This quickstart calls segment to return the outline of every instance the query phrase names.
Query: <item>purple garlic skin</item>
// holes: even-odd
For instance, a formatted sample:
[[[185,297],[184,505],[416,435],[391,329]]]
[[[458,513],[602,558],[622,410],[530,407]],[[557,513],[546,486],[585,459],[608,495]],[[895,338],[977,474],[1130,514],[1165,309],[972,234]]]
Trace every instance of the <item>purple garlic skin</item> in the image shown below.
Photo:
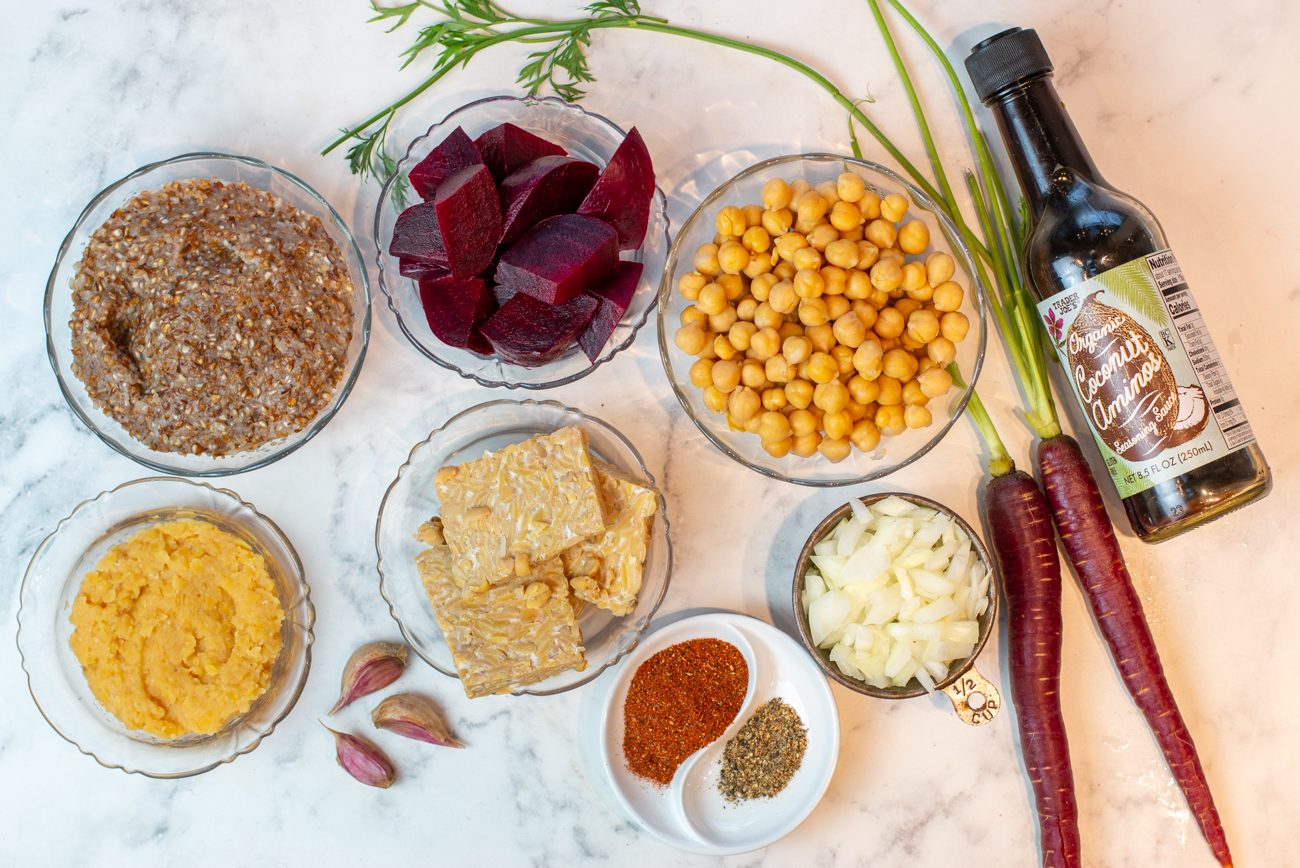
[[[381,689],[394,682],[403,672],[407,663],[408,649],[404,644],[379,642],[373,642],[359,647],[350,657],[343,673],[340,697],[328,714],[332,715],[357,699]]]
[[[377,728],[384,729],[404,737],[444,747],[461,748],[465,746],[452,736],[433,702],[425,697],[413,694],[395,694],[384,699],[371,714],[372,721]]]
[[[396,776],[395,767],[383,752],[376,746],[368,741],[352,735],[336,731],[326,727],[335,737],[338,764],[356,780],[369,786],[387,788],[392,784]]]

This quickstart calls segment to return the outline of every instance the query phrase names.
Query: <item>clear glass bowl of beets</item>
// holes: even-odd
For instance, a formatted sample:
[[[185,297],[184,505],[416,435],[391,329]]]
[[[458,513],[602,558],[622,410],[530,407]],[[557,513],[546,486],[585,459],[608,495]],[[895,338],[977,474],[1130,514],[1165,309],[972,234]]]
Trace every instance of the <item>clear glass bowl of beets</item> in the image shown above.
[[[380,286],[405,335],[418,350],[434,362],[486,387],[546,389],[578,380],[631,344],[657,303],[656,287],[669,245],[665,195],[655,186],[650,157],[636,128],[627,133],[607,119],[555,98],[500,97],[481,100],[457,109],[414,141],[381,192],[375,219]]]

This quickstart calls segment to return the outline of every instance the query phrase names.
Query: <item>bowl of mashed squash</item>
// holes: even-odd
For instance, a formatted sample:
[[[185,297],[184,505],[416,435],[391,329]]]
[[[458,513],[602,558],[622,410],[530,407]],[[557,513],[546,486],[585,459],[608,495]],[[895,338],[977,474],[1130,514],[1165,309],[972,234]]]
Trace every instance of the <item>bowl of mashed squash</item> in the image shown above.
[[[54,730],[105,766],[157,777],[178,777],[200,773],[253,749],[294,706],[309,671],[314,613],[299,557],[278,526],[232,492],[177,478],[153,478],[127,483],[78,506],[38,548],[24,578],[19,616],[19,645],[33,698]]]

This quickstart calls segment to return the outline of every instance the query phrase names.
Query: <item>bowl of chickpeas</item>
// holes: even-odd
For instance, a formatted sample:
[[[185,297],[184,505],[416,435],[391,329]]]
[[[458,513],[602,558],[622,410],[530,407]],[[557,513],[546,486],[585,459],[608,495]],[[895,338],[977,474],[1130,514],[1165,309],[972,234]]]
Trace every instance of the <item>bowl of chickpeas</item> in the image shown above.
[[[665,370],[683,408],[709,440],[734,460],[775,479],[815,486],[845,485],[880,478],[919,459],[938,444],[964,410],[982,366],[986,345],[986,297],[971,252],[952,221],[928,195],[885,166],[841,155],[807,154],[774,158],[747,169],[710,194],[677,233],[658,292],[659,343]]]

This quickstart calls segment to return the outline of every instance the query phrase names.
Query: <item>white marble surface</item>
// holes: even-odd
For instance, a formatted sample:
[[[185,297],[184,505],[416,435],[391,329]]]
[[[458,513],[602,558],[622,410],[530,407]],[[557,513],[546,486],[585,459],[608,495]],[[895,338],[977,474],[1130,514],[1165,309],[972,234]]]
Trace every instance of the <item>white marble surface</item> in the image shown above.
[[[1010,712],[982,730],[962,726],[942,699],[887,703],[836,689],[843,729],[839,766],[823,802],[796,832],[763,852],[720,860],[679,854],[641,833],[614,801],[595,755],[595,728],[608,677],[561,697],[464,699],[455,683],[417,664],[401,684],[437,696],[469,749],[453,753],[386,739],[403,777],[387,792],[357,786],[334,764],[331,738],[316,721],[331,706],[344,660],[359,642],[399,635],[378,592],[372,527],[382,493],[410,447],[450,414],[503,393],[481,389],[423,361],[379,303],[369,353],[354,394],[322,435],[282,462],[227,482],[281,524],[303,555],[318,613],[313,672],[296,710],[255,752],[199,777],[167,783],[103,768],[58,737],[31,703],[13,639],[22,572],[40,540],[81,500],[148,472],[105,447],[67,410],[45,357],[41,305],[45,281],[61,239],[94,192],[147,161],[204,148],[255,155],[301,176],[340,209],[368,250],[375,186],[358,186],[339,156],[317,156],[336,128],[362,117],[418,79],[419,69],[396,70],[410,33],[386,35],[361,0],[2,3],[4,47],[0,59],[0,417],[0,615],[10,634],[0,653],[0,864],[326,865],[386,864],[1034,866],[1037,833]],[[975,41],[1009,24],[1037,27],[1058,66],[1057,84],[1105,177],[1142,198],[1163,220],[1277,477],[1268,500],[1172,543],[1148,548],[1126,533],[1122,541],[1176,694],[1196,739],[1239,867],[1300,865],[1298,694],[1287,686],[1300,651],[1293,521],[1298,509],[1294,335],[1300,319],[1300,222],[1294,89],[1300,82],[1300,6],[1280,0],[1211,3],[1000,0],[916,5],[955,60]],[[678,562],[661,618],[721,607],[792,628],[787,589],[795,552],[811,527],[845,495],[778,484],[733,464],[707,444],[675,404],[648,333],[630,350],[590,378],[550,393],[628,431],[667,493]],[[653,34],[620,32],[595,36],[590,108],[644,132],[677,224],[715,184],[757,158],[804,150],[847,150],[844,114],[814,86],[770,62]],[[1110,661],[1073,580],[1066,580],[1063,688],[1087,866],[1210,866],[1214,863]],[[872,114],[909,154],[919,153],[914,125],[864,2],[724,4],[651,0],[646,11],[790,52],[816,65],[852,96],[874,95]],[[982,454],[972,427],[960,424],[930,457],[879,485],[927,494],[975,518]],[[401,142],[460,103],[492,93],[512,93],[520,51],[504,47],[450,75],[403,113],[394,136]],[[1005,355],[993,348],[980,388],[1017,457],[1025,458],[1030,436],[1010,410],[1015,395]],[[947,153],[966,155],[943,83],[929,71],[919,77]],[[1005,689],[1005,666],[994,639],[980,669]],[[343,723],[365,729],[360,708],[341,714]],[[930,71],[913,40],[904,49]]]

